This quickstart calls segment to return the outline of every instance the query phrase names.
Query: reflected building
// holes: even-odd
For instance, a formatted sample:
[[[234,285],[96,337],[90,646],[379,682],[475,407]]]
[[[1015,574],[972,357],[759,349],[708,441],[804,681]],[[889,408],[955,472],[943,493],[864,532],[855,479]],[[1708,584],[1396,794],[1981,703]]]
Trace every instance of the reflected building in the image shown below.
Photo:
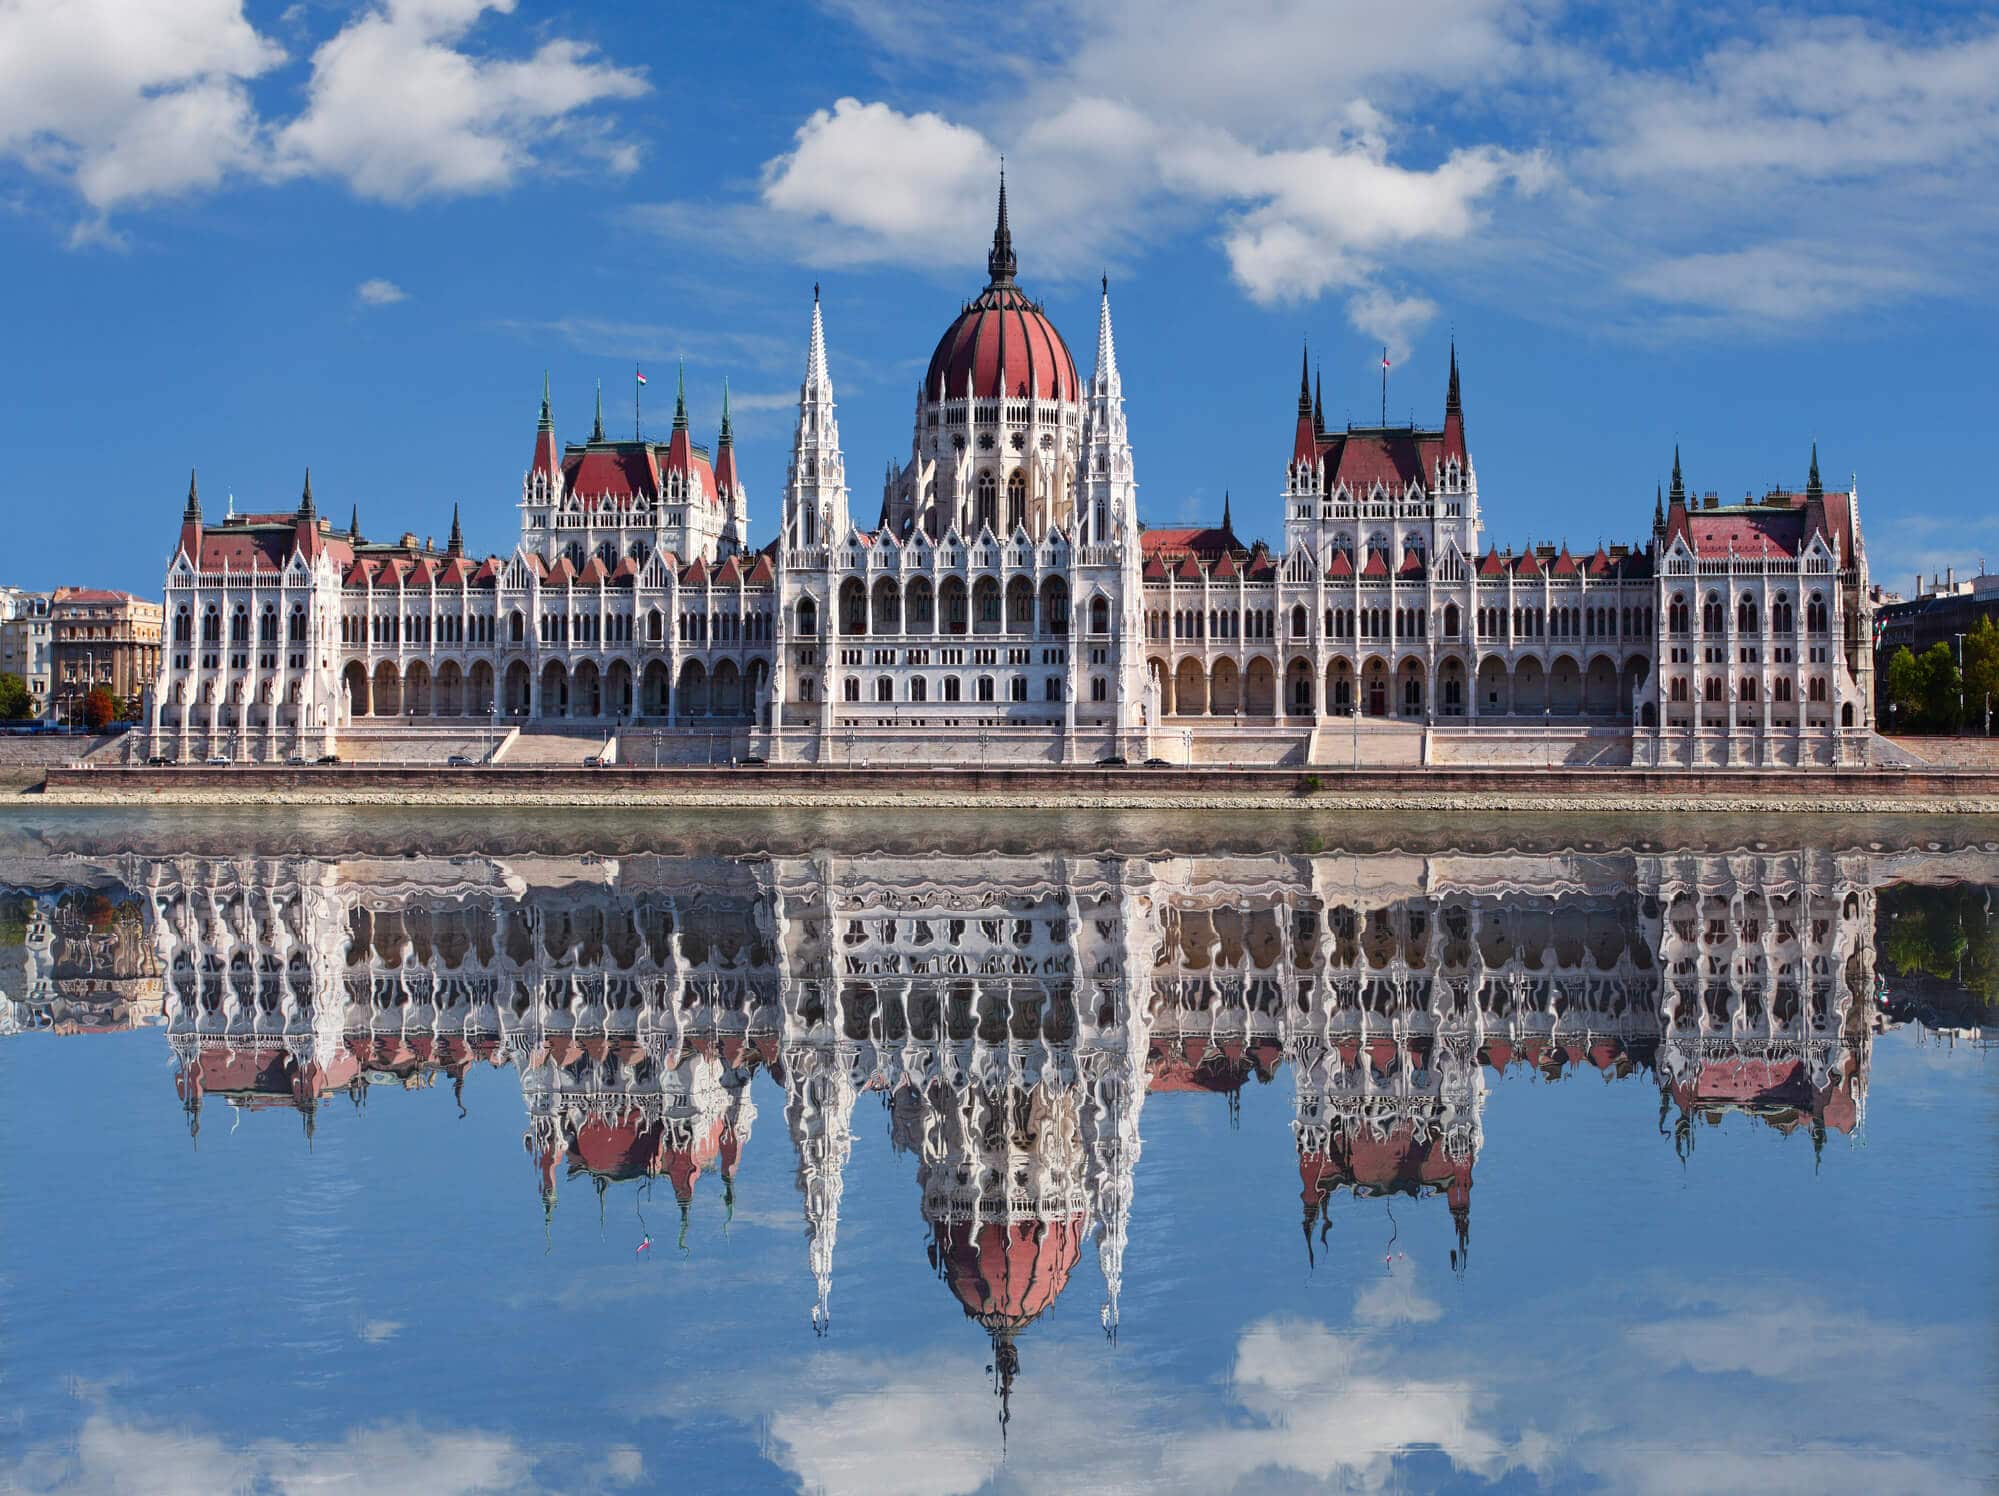
[[[1877,885],[1912,871],[1908,853],[1760,850],[1711,853],[1582,852],[1128,855],[433,856],[321,858],[123,857],[57,866],[130,891],[146,923],[134,950],[59,934],[61,896],[35,894],[27,955],[39,995],[81,952],[156,984],[191,1131],[207,1102],[297,1111],[308,1130],[326,1100],[463,1080],[474,1066],[510,1067],[522,1089],[524,1146],[545,1215],[579,1175],[594,1189],[664,1179],[685,1219],[708,1173],[724,1210],[758,1115],[751,1084],[760,1070],[780,1092],[807,1245],[813,1325],[830,1327],[844,1178],[864,1094],[887,1110],[889,1145],[908,1158],[932,1267],[964,1312],[991,1338],[996,1386],[1011,1387],[1022,1337],[1095,1262],[1097,1313],[1115,1331],[1149,1098],[1211,1094],[1228,1106],[1288,1069],[1305,1245],[1314,1252],[1340,1195],[1441,1198],[1465,1269],[1487,1095],[1511,1076],[1647,1078],[1674,1146],[1690,1149],[1696,1123],[1744,1110],[1786,1130],[1853,1132],[1865,1117]],[[9,996],[14,1026],[43,1000]]]

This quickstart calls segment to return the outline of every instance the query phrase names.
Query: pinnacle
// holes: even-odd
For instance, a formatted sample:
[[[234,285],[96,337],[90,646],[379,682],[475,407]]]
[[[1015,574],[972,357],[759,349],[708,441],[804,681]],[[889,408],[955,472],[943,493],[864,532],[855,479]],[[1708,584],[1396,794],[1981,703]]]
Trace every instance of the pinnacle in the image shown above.
[[[596,409],[592,437],[592,441],[601,442],[605,439],[604,434],[602,410],[602,395],[601,380],[597,380],[596,389]]]
[[[1018,268],[1013,248],[1008,216],[1004,162],[1001,158],[997,216],[991,251],[988,258],[989,276],[993,286],[1010,285]]]
[[[184,513],[184,519],[198,522],[201,518],[201,513],[195,469],[191,467],[189,488]]]
[[[728,381],[725,376],[723,394],[719,445],[732,445],[733,438]]]
[[[1299,413],[1301,417],[1310,417],[1313,407],[1312,398],[1309,344],[1307,341],[1302,347],[1301,356],[1301,377],[1299,401]]]
[[[539,418],[539,427],[543,430],[552,430],[552,408],[550,394],[549,375],[547,370],[544,370],[544,385]]]
[[[305,472],[303,488],[298,513],[301,519],[311,519],[317,516],[313,498],[309,466]]]
[[[1096,379],[1100,387],[1110,387],[1116,384],[1118,376],[1111,312],[1108,297],[1108,283],[1105,275],[1100,306],[1096,362]]]
[[[680,432],[688,429],[688,420],[686,408],[684,358],[679,365],[675,413],[673,421],[673,431]]]

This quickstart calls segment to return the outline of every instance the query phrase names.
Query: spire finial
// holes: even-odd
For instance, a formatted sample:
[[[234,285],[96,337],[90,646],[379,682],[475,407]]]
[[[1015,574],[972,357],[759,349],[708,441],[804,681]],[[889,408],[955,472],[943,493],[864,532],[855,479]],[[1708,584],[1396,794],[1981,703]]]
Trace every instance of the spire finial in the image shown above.
[[[1224,506],[1224,511],[1222,519],[1222,528],[1224,532],[1232,532],[1231,501],[1229,492],[1225,489]]]
[[[1299,400],[1299,413],[1301,417],[1310,417],[1312,413],[1311,369],[1309,351],[1309,340],[1302,344],[1301,361],[1301,378]]]
[[[1823,498],[1823,488],[1820,473],[1816,443],[1814,439],[1811,450],[1811,460],[1807,488],[1807,498]]]
[[[1682,473],[1680,450],[1676,442],[1669,497],[1673,502],[1683,503],[1686,496]]]
[[[539,417],[539,429],[545,431],[552,430],[552,408],[550,394],[549,372],[545,369],[544,374],[544,384]]]
[[[733,438],[728,380],[725,376],[723,393],[719,445],[724,446],[732,445]]]
[[[1102,279],[1095,379],[1100,389],[1115,396],[1119,391],[1118,376],[1111,313],[1108,298],[1108,280],[1106,274]]]
[[[1322,371],[1315,368],[1315,381],[1313,405],[1313,418],[1315,434],[1323,436],[1325,431],[1322,395]]]
[[[199,523],[202,517],[197,487],[196,470],[191,467],[189,488],[183,517],[185,521]]]
[[[673,431],[680,432],[688,429],[688,421],[686,409],[684,357],[679,363],[675,413],[673,423]]]
[[[596,400],[595,417],[591,441],[601,443],[604,439],[602,408],[602,397],[601,378],[596,383]]]
[[[312,522],[316,517],[316,510],[313,498],[309,467],[306,467],[304,481],[298,513],[299,520]]]
[[[1664,524],[1663,489],[1655,483],[1655,530],[1662,529]]]
[[[822,318],[818,288],[815,284],[806,381],[808,386],[816,387],[828,382]]]
[[[460,517],[459,503],[454,502],[452,522],[447,549],[449,555],[456,557],[464,555],[464,545]]]
[[[1000,163],[1000,176],[996,225],[988,261],[990,281],[995,286],[1011,284],[1018,266],[1013,248],[1008,217],[1004,161],[1002,156]]]
[[[361,536],[361,531],[358,519],[358,504],[354,504],[350,517],[350,527],[349,532],[350,542],[359,543]]]
[[[1453,335],[1450,346],[1449,373],[1447,396],[1446,414],[1462,415],[1459,370],[1455,352],[1455,340]]]

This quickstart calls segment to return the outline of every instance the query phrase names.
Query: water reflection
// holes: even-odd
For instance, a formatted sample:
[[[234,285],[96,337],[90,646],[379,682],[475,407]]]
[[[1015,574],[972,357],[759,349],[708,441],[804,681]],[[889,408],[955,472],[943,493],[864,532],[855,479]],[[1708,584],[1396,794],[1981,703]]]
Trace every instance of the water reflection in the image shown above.
[[[1599,1077],[1657,1112],[1661,1145],[1690,1157],[1701,1126],[1739,1112],[1822,1142],[1863,1126],[1876,1010],[1875,930],[1880,886],[1966,872],[1963,856],[1796,851],[1137,856],[1124,855],[207,857],[67,855],[0,866],[16,935],[0,941],[6,1027],[71,1032],[161,1022],[190,1135],[215,1105],[298,1115],[308,1139],[324,1105],[464,1080],[475,1066],[511,1067],[523,1098],[524,1193],[549,1217],[569,1190],[668,1189],[684,1226],[693,1209],[733,1210],[733,1179],[760,1121],[750,1082],[760,1069],[780,1089],[818,1330],[831,1326],[842,1201],[864,1093],[887,1107],[887,1145],[911,1158],[930,1267],[990,1343],[990,1374],[1007,1418],[1025,1332],[1093,1266],[1100,1322],[1116,1333],[1148,1097],[1191,1091],[1233,1111],[1244,1089],[1290,1072],[1304,1253],[1322,1252],[1334,1196],[1407,1196],[1451,1217],[1450,1271],[1469,1271],[1475,1174],[1495,1087]]]

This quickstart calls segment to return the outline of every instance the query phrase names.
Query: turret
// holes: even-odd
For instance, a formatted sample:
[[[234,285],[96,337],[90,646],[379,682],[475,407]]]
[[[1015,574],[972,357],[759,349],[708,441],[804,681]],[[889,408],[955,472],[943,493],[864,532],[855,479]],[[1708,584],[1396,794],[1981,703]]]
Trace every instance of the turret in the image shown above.
[[[1459,368],[1453,339],[1451,344],[1444,427],[1443,455],[1446,460],[1454,456],[1463,464],[1469,464],[1462,406]]]
[[[454,503],[452,523],[447,548],[447,554],[453,557],[462,557],[464,553],[464,544],[461,525],[459,504]]]
[[[1084,403],[1077,525],[1084,543],[1104,544],[1123,533],[1136,554],[1135,538],[1138,532],[1134,467],[1125,414],[1108,291],[1107,276],[1102,280],[1096,362]]]
[[[837,543],[848,536],[851,526],[833,394],[828,368],[818,288],[815,284],[806,373],[802,387],[784,508],[784,532],[786,545],[805,547]]]
[[[559,480],[560,458],[555,436],[547,371],[544,372],[544,386],[530,471],[530,485],[539,485],[545,490],[553,489]],[[601,424],[601,401],[599,419]]]

